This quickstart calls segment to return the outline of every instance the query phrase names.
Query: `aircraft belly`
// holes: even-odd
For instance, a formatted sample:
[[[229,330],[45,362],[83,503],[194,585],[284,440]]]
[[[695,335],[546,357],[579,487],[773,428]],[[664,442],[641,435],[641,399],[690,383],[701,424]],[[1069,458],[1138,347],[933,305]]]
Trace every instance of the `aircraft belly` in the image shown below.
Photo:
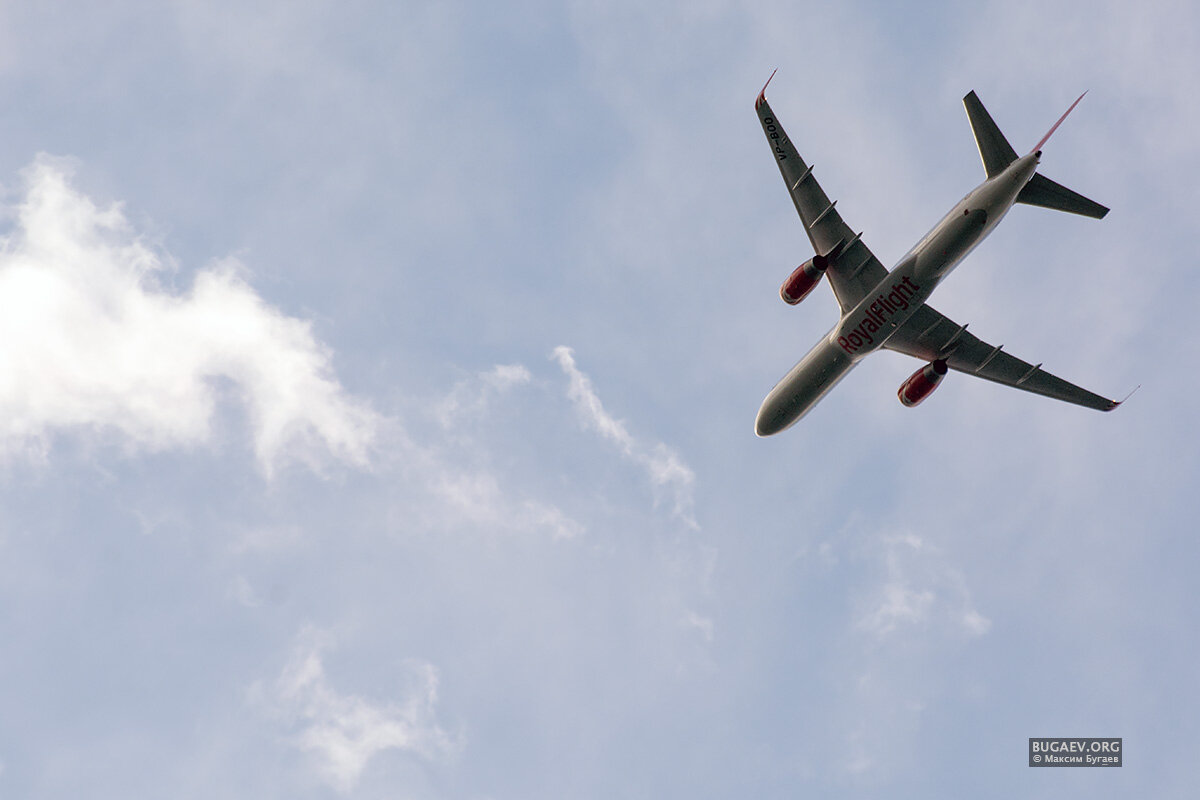
[[[758,414],[755,429],[758,436],[767,436],[782,431],[796,422],[803,416],[849,372],[857,362],[826,336],[778,383],[765,399]]]
[[[960,215],[956,213],[942,222],[928,238],[917,259],[914,272],[923,277],[941,279],[976,246],[990,230],[988,212],[980,207]],[[993,226],[1003,214],[993,214]]]

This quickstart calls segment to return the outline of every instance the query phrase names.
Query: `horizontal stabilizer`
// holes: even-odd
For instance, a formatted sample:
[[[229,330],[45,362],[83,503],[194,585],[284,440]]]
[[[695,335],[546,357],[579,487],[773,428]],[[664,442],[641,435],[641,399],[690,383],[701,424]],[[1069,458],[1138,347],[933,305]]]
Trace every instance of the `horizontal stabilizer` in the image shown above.
[[[975,93],[971,91],[963,101],[988,178],[993,177],[1002,172],[1010,164],[1017,159],[1017,154],[1002,133]]]
[[[1108,213],[1109,209],[1039,174],[1035,175],[1017,196],[1016,202],[1058,210],[1099,219]]]

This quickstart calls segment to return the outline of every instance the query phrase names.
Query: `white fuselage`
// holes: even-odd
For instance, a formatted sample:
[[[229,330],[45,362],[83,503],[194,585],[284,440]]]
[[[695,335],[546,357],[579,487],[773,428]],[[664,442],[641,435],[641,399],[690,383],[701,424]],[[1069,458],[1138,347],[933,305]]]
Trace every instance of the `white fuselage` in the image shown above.
[[[982,183],[961,200],[860,302],[842,316],[838,324],[776,385],[763,402],[756,421],[756,432],[760,437],[777,433],[798,421],[866,355],[878,349],[924,303],[940,281],[999,223],[1036,171],[1040,153],[1032,153],[1013,162],[1005,170]]]

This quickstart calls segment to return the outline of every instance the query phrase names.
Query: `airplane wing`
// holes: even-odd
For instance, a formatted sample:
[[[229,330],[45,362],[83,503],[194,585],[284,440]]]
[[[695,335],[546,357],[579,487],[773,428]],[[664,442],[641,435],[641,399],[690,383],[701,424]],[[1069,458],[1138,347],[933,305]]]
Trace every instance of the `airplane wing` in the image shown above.
[[[765,99],[765,85],[756,102],[756,110],[804,228],[816,253],[827,256],[840,242],[843,248],[827,269],[831,285],[843,313],[854,306],[884,278],[888,271],[869,249],[844,221],[812,173],[812,167],[804,163]]]
[[[1120,404],[1072,384],[1041,369],[1041,365],[1032,365],[1002,351],[1001,347],[989,345],[967,331],[965,325],[958,325],[925,303],[883,343],[885,348],[928,361],[943,357],[951,369],[1026,391],[1102,411],[1111,411]]]

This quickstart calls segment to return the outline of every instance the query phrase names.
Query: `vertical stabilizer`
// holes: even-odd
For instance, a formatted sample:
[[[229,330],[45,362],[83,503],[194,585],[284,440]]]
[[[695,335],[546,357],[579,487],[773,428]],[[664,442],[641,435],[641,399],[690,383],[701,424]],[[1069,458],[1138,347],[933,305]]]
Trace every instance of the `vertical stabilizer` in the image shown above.
[[[1035,146],[1031,152],[1040,152],[1042,148],[1057,129],[1067,117],[1082,100],[1087,93],[1085,90],[1076,100]]]
[[[963,101],[987,175],[990,178],[1001,172],[1010,164],[1017,159],[1017,155],[981,102],[973,90],[963,100]]]

